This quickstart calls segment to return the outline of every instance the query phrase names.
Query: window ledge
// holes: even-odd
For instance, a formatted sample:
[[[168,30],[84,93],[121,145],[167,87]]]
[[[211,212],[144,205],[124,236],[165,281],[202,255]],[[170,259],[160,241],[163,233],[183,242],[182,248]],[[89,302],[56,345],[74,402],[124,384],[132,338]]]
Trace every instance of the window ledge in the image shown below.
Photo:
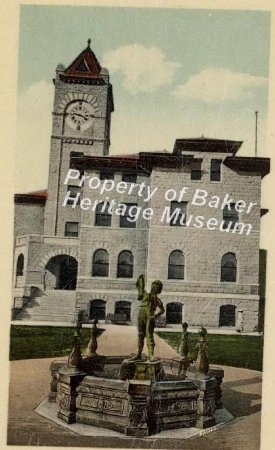
[[[180,279],[174,279],[176,278],[171,279],[167,278],[166,281],[171,282],[185,282],[189,280],[183,279],[178,278]]]

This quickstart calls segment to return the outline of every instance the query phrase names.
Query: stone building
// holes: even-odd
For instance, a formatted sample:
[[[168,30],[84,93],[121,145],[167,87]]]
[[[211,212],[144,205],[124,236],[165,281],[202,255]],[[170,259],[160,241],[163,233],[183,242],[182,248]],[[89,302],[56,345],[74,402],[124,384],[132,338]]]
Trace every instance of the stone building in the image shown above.
[[[257,331],[261,325],[264,304],[263,273],[260,269],[260,218],[266,211],[261,208],[261,180],[269,171],[269,158],[235,156],[242,143],[229,140],[201,138],[177,139],[172,152],[157,152],[109,156],[111,115],[114,110],[112,87],[107,69],[101,67],[89,45],[67,68],[60,64],[56,70],[48,190],[15,195],[15,238],[13,318],[50,321],[73,321],[76,309],[85,309],[89,318],[117,320],[134,323],[138,308],[135,281],[139,274],[144,273],[148,284],[155,279],[162,279],[164,287],[161,297],[165,306],[167,325],[187,321],[191,326],[234,327],[241,331]]]

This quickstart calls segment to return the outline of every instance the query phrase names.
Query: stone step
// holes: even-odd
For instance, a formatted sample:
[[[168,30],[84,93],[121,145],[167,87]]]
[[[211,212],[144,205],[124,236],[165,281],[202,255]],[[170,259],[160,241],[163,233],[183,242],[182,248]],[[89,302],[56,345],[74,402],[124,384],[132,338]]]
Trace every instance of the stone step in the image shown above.
[[[39,302],[65,302],[72,303],[75,299],[75,297],[71,298],[73,297],[35,297],[31,299],[30,302],[34,301]]]
[[[42,311],[38,309],[34,311],[26,310],[25,310],[20,313],[20,316],[26,315],[26,316],[45,315],[52,316],[61,315],[59,316],[66,315],[74,315],[76,311],[72,310],[68,310],[64,311],[64,310],[55,311],[53,312],[49,310],[44,310]]]
[[[72,297],[36,297],[32,300],[40,301],[55,302],[73,302],[75,299],[75,297],[71,298]]]
[[[37,314],[42,315],[40,314],[49,315],[56,315],[56,314],[60,315],[65,314],[63,315],[71,314],[71,315],[75,313],[75,310],[62,310],[62,309],[51,311],[53,310],[49,310],[43,309],[45,310],[37,309],[35,310],[26,310],[24,311],[28,314],[26,315],[32,315],[32,316]],[[22,313],[23,315],[23,312]]]
[[[66,307],[66,306],[70,307],[74,307],[75,303],[74,301],[70,302],[60,302],[56,301],[58,302],[31,302],[26,305],[29,307],[39,307],[46,306],[50,308],[54,308],[56,306]]]
[[[76,313],[73,311],[62,311],[62,310],[51,312],[53,311],[42,311],[38,310],[34,311],[25,310],[20,313],[18,317],[20,319],[24,316],[28,317],[32,317],[38,315],[50,316],[55,317],[56,315],[65,316],[70,315],[72,316]]]
[[[25,308],[25,310],[33,311],[37,310],[44,311],[74,311],[75,309],[74,305],[56,305],[53,307],[52,307],[49,305],[30,305]]]
[[[75,303],[74,301],[72,302],[36,302],[37,301],[33,302],[29,302],[27,306],[30,307],[42,306],[46,306],[50,308],[57,306],[59,306],[66,307],[66,306],[70,307],[70,306],[74,307]]]
[[[40,297],[36,297],[39,298],[44,298],[61,299],[71,299],[75,298],[75,295],[44,295]]]
[[[73,312],[69,312],[63,313],[65,312],[60,312],[53,314],[50,312],[43,312],[37,311],[34,313],[30,313],[27,311],[21,312],[20,317],[26,316],[24,317],[46,316],[51,317],[61,316],[59,317],[69,316],[74,317],[75,313]]]
[[[47,291],[41,296],[33,298],[29,302],[25,307],[20,313],[17,318],[19,320],[23,320],[57,322],[64,322],[73,323],[75,316],[75,291],[58,291],[53,290]]]
[[[75,308],[73,307],[58,307],[54,308],[40,307],[36,306],[34,307],[30,307],[25,309],[26,311],[33,312],[37,311],[50,312],[71,312],[75,311]]]
[[[75,296],[75,291],[73,290],[45,290],[43,294],[47,296],[47,295],[52,296],[66,295],[71,296]]]
[[[19,320],[29,320],[39,322],[62,322],[70,324],[68,323],[74,323],[74,317],[68,317],[63,315],[61,316],[52,316],[39,315],[35,316],[26,316],[18,318],[16,319]]]
[[[45,298],[43,299],[39,298],[35,298],[31,300],[30,300],[28,304],[31,305],[32,303],[35,304],[52,304],[50,305],[59,304],[73,304],[75,301],[75,299],[55,299]]]

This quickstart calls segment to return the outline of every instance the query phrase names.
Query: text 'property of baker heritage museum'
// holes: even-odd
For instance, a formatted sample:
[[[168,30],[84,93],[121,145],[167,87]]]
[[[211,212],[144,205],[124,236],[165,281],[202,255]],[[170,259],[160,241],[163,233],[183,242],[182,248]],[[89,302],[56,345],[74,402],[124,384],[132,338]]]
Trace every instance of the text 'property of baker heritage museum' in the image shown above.
[[[48,190],[15,195],[15,237],[14,282],[12,312],[13,318],[55,322],[72,322],[77,310],[85,309],[89,318],[104,321],[119,315],[125,323],[135,323],[138,310],[135,282],[139,274],[144,273],[148,284],[157,278],[163,280],[162,300],[165,308],[165,325],[187,322],[190,326],[229,327],[244,331],[256,331],[262,328],[264,304],[264,276],[265,252],[260,250],[260,219],[267,210],[261,209],[261,179],[269,173],[270,162],[268,158],[236,156],[242,142],[230,140],[202,138],[176,139],[172,152],[161,151],[109,156],[111,115],[114,111],[113,93],[107,68],[102,68],[89,44],[66,69],[61,63],[56,69]]]

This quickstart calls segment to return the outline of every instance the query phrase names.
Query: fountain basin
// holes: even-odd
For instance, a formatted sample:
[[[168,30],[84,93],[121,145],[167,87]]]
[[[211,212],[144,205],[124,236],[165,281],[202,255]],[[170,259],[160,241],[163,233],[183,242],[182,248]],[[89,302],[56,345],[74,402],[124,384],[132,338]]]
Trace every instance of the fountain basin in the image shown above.
[[[68,423],[81,423],[89,425],[108,428],[112,430],[122,432],[126,435],[140,437],[145,436],[169,429],[189,427],[206,428],[215,425],[214,411],[222,407],[221,396],[221,385],[223,370],[216,368],[211,368],[207,376],[201,377],[191,371],[185,379],[171,372],[169,361],[138,361],[134,362],[123,361],[125,357],[97,357],[84,358],[81,369],[69,367],[65,362],[53,362],[51,366],[52,379],[49,400],[56,401],[58,409],[57,417]]]

